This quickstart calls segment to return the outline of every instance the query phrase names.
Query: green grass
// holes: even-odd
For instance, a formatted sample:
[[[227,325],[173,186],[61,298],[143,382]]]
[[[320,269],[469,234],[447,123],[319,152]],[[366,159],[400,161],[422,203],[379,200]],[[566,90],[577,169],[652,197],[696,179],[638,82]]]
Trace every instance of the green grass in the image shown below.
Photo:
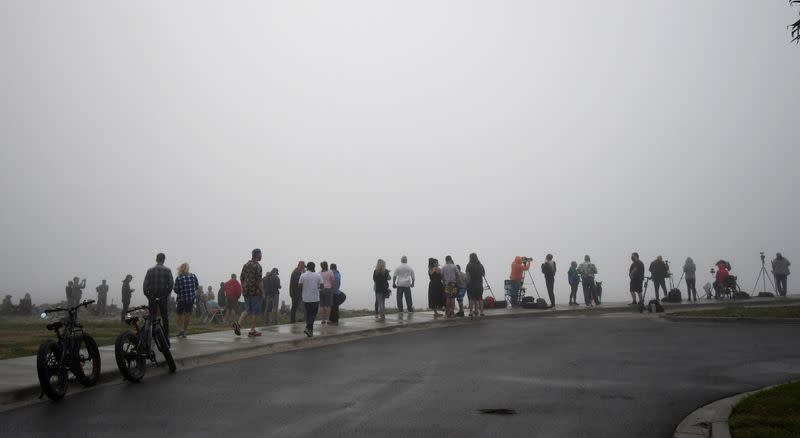
[[[763,318],[800,318],[800,306],[752,307],[735,306],[726,308],[714,309],[703,309],[699,310],[670,313],[671,315],[680,316],[715,317]]]
[[[787,438],[800,436],[800,381],[776,387],[753,395],[742,400],[733,410],[729,422],[733,438]]]
[[[53,338],[53,333],[46,330],[45,325],[50,322],[34,317],[9,316],[0,318],[0,360],[17,357],[35,355],[39,346],[43,341]],[[82,313],[79,320],[87,333],[91,334],[100,346],[113,345],[117,336],[129,327],[117,318],[100,318],[86,315]],[[228,324],[203,324],[200,319],[194,317],[189,326],[188,334],[195,334],[229,329]],[[354,310],[340,309],[340,318],[371,315],[375,312],[369,310]],[[176,325],[176,314],[170,314],[170,334],[175,335],[178,331]],[[289,315],[279,314],[279,324],[289,324]],[[299,314],[301,322],[303,314]],[[387,308],[387,314],[391,312]]]

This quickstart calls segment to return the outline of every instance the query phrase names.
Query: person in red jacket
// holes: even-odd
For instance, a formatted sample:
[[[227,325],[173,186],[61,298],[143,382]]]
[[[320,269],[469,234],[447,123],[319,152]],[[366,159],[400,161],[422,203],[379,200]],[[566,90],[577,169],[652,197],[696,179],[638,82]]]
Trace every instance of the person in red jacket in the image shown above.
[[[716,280],[714,285],[716,296],[715,294],[715,299],[719,298],[721,293],[725,286],[725,282],[730,275],[727,262],[720,260],[717,264]]]
[[[231,279],[224,284],[225,296],[225,314],[224,319],[226,323],[232,321],[237,321],[238,315],[239,299],[242,293],[242,288],[241,284],[237,279],[236,274],[231,274]]]
[[[511,271],[510,278],[512,285],[511,305],[516,307],[519,303],[517,302],[520,290],[524,277],[524,273],[530,269],[531,258],[516,256],[511,266]]]

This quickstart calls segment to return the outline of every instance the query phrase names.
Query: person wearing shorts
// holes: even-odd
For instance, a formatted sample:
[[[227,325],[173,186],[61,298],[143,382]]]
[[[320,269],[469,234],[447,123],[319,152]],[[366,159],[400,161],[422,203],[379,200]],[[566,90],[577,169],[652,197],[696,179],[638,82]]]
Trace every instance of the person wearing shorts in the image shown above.
[[[194,300],[196,299],[196,291],[198,287],[198,280],[195,274],[189,272],[189,263],[182,263],[177,270],[178,275],[175,279],[174,284],[174,290],[176,293],[176,307],[178,332],[177,337],[181,338],[185,338],[192,313]]]
[[[638,252],[634,252],[631,256],[632,263],[629,269],[630,287],[630,292],[632,299],[631,305],[637,305],[637,294],[640,303],[643,299],[643,286],[645,271],[644,263],[640,260]]]
[[[442,270],[443,281],[445,285],[445,314],[446,318],[453,318],[455,315],[454,306],[455,308],[455,299],[458,293],[459,271],[453,261],[452,257],[448,255],[445,259],[445,265]]]
[[[249,337],[261,336],[261,332],[257,331],[255,327],[261,313],[261,307],[264,295],[262,277],[262,269],[260,263],[262,256],[261,250],[257,248],[251,252],[252,256],[251,260],[244,265],[240,276],[242,287],[242,292],[245,298],[245,309],[238,321],[233,324],[234,332],[237,336],[241,336],[241,324],[245,322],[247,318],[251,318],[251,328],[248,334]]]

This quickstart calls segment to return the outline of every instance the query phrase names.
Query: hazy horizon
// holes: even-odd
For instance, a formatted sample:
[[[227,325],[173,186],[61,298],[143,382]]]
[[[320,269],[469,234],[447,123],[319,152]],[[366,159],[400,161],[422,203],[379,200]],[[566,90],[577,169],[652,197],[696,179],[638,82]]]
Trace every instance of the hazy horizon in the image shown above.
[[[87,279],[86,298],[105,277],[110,285],[109,301],[119,302],[121,279],[134,274],[134,303],[142,303],[141,282],[157,252],[166,252],[168,267],[187,261],[203,285],[215,287],[240,270],[254,247],[264,250],[263,271],[279,267],[287,303],[290,273],[299,259],[338,263],[349,308],[372,308],[371,272],[380,257],[394,268],[405,254],[416,271],[415,306],[427,307],[427,258],[451,255],[464,267],[469,252],[478,252],[496,295],[501,295],[514,255],[532,256],[539,293],[546,295],[539,265],[550,252],[558,262],[557,303],[567,303],[566,269],[589,253],[598,268],[606,301],[627,301],[629,253],[638,251],[647,265],[659,254],[670,260],[677,275],[687,255],[697,262],[699,289],[716,259],[730,260],[744,290],[751,291],[765,250],[768,262],[778,250],[790,260],[799,259],[797,153],[800,48],[790,42],[787,26],[797,15],[785,2],[722,1],[657,3],[622,0],[593,4],[508,1],[410,1],[399,3],[345,0],[337,2],[193,2],[114,4],[100,1],[7,3],[0,6],[1,89],[4,97],[0,110],[1,218],[0,295],[31,293],[34,303],[63,300],[65,283],[75,275]],[[790,276],[789,293],[798,291]]]

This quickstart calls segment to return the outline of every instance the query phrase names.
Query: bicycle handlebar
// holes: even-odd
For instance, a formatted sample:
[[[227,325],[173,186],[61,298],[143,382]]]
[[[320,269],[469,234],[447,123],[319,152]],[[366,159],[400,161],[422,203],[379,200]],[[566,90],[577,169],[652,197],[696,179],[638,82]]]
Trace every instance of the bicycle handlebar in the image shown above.
[[[95,300],[84,300],[83,302],[73,307],[66,308],[58,307],[44,310],[44,313],[47,314],[60,311],[73,311],[81,307],[84,307],[89,305],[95,303]]]

